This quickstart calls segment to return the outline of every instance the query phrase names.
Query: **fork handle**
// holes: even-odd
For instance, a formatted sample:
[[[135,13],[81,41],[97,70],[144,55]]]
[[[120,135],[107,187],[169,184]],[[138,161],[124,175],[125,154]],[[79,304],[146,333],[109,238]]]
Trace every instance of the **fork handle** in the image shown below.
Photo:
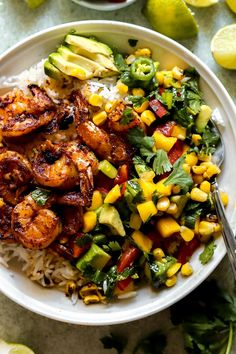
[[[224,207],[221,200],[217,181],[215,180],[213,184],[214,188],[213,193],[213,198],[215,206],[215,208],[217,216],[222,228],[222,233],[227,251],[228,256],[234,276],[234,277],[236,281],[236,243],[235,236],[231,227],[226,217]]]

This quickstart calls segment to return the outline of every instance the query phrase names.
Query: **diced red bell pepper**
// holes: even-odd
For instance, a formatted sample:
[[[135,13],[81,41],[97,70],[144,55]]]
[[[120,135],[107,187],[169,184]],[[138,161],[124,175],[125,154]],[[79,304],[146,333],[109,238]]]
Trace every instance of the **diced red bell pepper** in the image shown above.
[[[164,123],[157,126],[155,130],[159,132],[160,132],[167,137],[170,137],[172,133],[173,129],[176,124],[174,121],[168,121]]]
[[[127,288],[132,281],[133,281],[131,277],[127,277],[129,278],[122,280],[117,283],[117,287],[122,291],[126,289],[124,288]]]
[[[184,144],[181,140],[177,140],[173,147],[171,149],[168,153],[168,157],[170,162],[172,165],[182,156],[184,149]]]
[[[84,246],[78,246],[76,243],[77,240],[83,236],[83,233],[78,233],[73,241],[69,242],[69,248],[72,250],[72,254],[74,258],[78,258],[88,250],[90,246],[90,244],[88,244]]]
[[[156,115],[160,118],[164,117],[168,112],[161,102],[159,100],[155,99],[154,99],[150,101],[149,100],[149,105]]]
[[[129,177],[129,168],[127,164],[124,164],[119,167],[117,175],[114,181],[114,185],[119,184],[119,185],[127,181],[128,181]]]
[[[162,86],[160,86],[158,91],[161,96],[162,94],[165,90],[166,89]]]
[[[140,254],[140,250],[134,246],[133,245],[129,245],[127,249],[122,254],[117,266],[117,270],[119,273],[123,272],[125,268],[130,267],[132,266],[135,260],[139,255]],[[129,277],[128,278],[117,282],[117,287],[122,291],[131,283],[132,279],[133,278]]]
[[[193,238],[190,242],[186,243],[183,243],[180,247],[178,254],[178,262],[182,264],[185,264],[191,257],[196,249],[200,246],[200,242],[197,238]]]
[[[127,186],[127,182],[125,182],[122,184],[121,191],[121,196],[123,197],[125,194],[126,188]]]

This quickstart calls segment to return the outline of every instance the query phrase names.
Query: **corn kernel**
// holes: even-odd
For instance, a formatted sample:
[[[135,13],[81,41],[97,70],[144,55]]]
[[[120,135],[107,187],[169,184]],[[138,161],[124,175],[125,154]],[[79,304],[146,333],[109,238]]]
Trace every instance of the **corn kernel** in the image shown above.
[[[142,224],[142,221],[138,213],[132,213],[130,217],[130,219],[129,226],[133,229],[135,230],[139,230]]]
[[[149,101],[144,101],[141,105],[136,107],[136,106],[132,108],[138,113],[141,113],[145,111],[148,107],[149,105]]]
[[[133,234],[132,232],[131,237],[141,250],[145,252],[149,253],[152,247],[153,243],[153,241],[148,237],[146,235],[139,231],[133,231]]]
[[[101,192],[97,190],[96,189],[93,193],[91,206],[86,210],[95,210],[99,208],[103,203],[103,200]]]
[[[183,241],[190,242],[194,237],[194,231],[189,228],[185,226],[181,226],[180,229],[180,233],[181,237],[185,240]]]
[[[174,274],[172,277],[167,279],[165,283],[165,284],[167,287],[171,287],[175,285],[177,282],[177,278]]]
[[[172,86],[173,82],[173,77],[169,76],[165,76],[164,74],[164,79],[163,86],[166,88],[168,88]]]
[[[4,200],[2,199],[4,198],[0,198],[0,208],[2,208],[5,204]]]
[[[168,209],[170,205],[170,201],[168,197],[164,196],[166,197],[162,197],[158,200],[157,204],[157,208],[158,210],[164,212],[168,210],[166,209]]]
[[[204,179],[203,175],[201,175],[193,174],[192,177],[194,184],[199,185],[197,184],[201,184],[204,180]]]
[[[93,211],[88,211],[84,213],[83,218],[83,232],[89,232],[95,228],[97,221],[97,214]]]
[[[193,167],[192,165],[192,170],[195,174],[202,175],[206,170],[207,169],[206,166],[200,165],[198,166],[194,165]]]
[[[219,174],[221,170],[220,169],[218,166],[213,164],[214,165],[210,165],[207,169],[205,173],[203,174],[204,178],[210,179],[213,176]]]
[[[153,182],[153,180],[155,176],[155,175],[154,171],[148,171],[141,173],[140,178],[141,179],[147,182]]]
[[[103,124],[106,120],[107,119],[107,115],[106,111],[102,111],[98,113],[93,116],[93,120],[94,124],[98,126]]]
[[[203,161],[203,163],[202,161],[200,165],[202,166],[206,166],[207,169],[208,167],[214,164],[210,161]]]
[[[171,266],[170,267],[167,271],[167,277],[170,278],[178,272],[178,271],[181,267],[181,263],[176,263]]]
[[[214,232],[214,225],[215,227],[214,223],[213,223],[206,221],[201,221],[199,224],[199,234],[204,237],[210,237]]]
[[[192,134],[192,143],[196,146],[198,146],[199,145],[202,138],[200,134]]]
[[[116,185],[109,191],[104,200],[104,203],[107,203],[111,204],[117,201],[117,200],[121,195],[120,187],[118,184]]]
[[[171,135],[173,137],[175,137],[179,139],[180,140],[185,140],[186,136],[186,128],[183,127],[178,125],[175,125],[173,128]]]
[[[132,95],[135,96],[139,96],[144,97],[145,95],[145,91],[141,88],[133,88],[132,91]]]
[[[163,85],[164,81],[164,75],[162,71],[158,71],[157,73],[156,71],[155,77],[158,82],[159,85]]]
[[[143,193],[144,199],[147,200],[151,200],[152,198],[153,193],[156,191],[156,184],[152,182],[149,182],[141,178],[138,181]]]
[[[105,107],[104,108],[107,113],[111,112],[111,111],[116,103],[116,101],[108,101],[105,105]]]
[[[163,260],[161,259],[165,257],[165,255],[162,249],[160,248],[155,248],[153,251],[153,255],[157,261],[161,261]]]
[[[177,80],[181,80],[183,77],[183,70],[180,68],[176,66],[172,69],[172,74],[174,79],[175,78]]]
[[[192,153],[187,154],[185,160],[185,162],[191,166],[191,167],[197,164],[198,160],[198,158],[195,152],[190,152]]]
[[[172,189],[172,193],[175,194],[181,193],[180,192],[181,189],[179,185],[173,185]]]
[[[214,233],[217,233],[221,231],[221,225],[218,223],[214,223]]]
[[[203,153],[199,153],[198,155],[198,159],[201,161],[206,162],[210,162],[211,160],[211,154],[208,155]]]
[[[211,190],[211,186],[210,182],[206,181],[202,181],[204,182],[201,182],[200,187],[201,190],[206,193],[209,194]]]
[[[128,65],[132,64],[136,59],[135,55],[132,54],[128,56],[125,60]]]
[[[146,57],[151,57],[152,53],[150,49],[148,48],[140,48],[138,49],[134,52],[134,55],[137,57],[143,56]]]
[[[226,207],[228,204],[229,198],[227,193],[223,191],[220,191],[220,195],[223,206]]]
[[[198,188],[197,189],[196,187],[192,189],[190,193],[190,198],[195,201],[200,202],[205,202],[207,200],[208,196],[209,195]]]
[[[121,82],[118,82],[116,86],[117,89],[120,94],[123,95],[127,94],[128,90],[129,90],[128,86]]]
[[[200,218],[197,218],[197,219],[194,226],[194,233],[197,234],[199,233],[199,230]]]
[[[156,120],[156,116],[155,115],[152,111],[148,110],[146,110],[142,112],[140,118],[142,122],[149,126]]]
[[[178,207],[176,203],[173,203],[171,202],[167,210],[165,211],[169,214],[174,215],[178,212]]]
[[[88,101],[89,101],[89,104],[93,105],[91,106],[101,107],[103,104],[103,97],[99,95],[94,93],[95,94],[91,94]]]
[[[157,209],[153,201],[147,201],[142,203],[141,203],[137,205],[137,209],[141,218],[144,224],[150,217],[151,217],[157,214]]]
[[[182,275],[187,277],[188,276],[192,275],[193,271],[193,270],[189,262],[188,262],[184,264],[183,264],[181,268],[181,273]]]
[[[166,137],[165,135],[158,131],[155,131],[153,135],[153,136],[155,143],[155,147],[158,149],[164,149],[167,153],[171,149],[176,142],[177,140],[177,138],[173,137]]]
[[[191,172],[191,166],[189,164],[185,163],[182,165],[183,170],[187,173],[190,174]]]
[[[167,238],[176,233],[180,231],[180,226],[172,217],[168,216],[167,217],[163,217],[158,220],[156,224],[157,231],[158,231],[163,238]]]

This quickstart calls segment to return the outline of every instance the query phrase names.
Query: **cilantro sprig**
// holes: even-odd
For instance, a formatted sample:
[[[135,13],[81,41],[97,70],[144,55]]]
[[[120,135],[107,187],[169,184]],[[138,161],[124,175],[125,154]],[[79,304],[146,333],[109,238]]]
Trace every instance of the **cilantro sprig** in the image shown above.
[[[164,183],[166,185],[175,184],[181,187],[182,191],[186,193],[193,184],[193,181],[191,177],[188,173],[184,171],[183,166],[185,156],[182,156],[174,163],[172,172]]]

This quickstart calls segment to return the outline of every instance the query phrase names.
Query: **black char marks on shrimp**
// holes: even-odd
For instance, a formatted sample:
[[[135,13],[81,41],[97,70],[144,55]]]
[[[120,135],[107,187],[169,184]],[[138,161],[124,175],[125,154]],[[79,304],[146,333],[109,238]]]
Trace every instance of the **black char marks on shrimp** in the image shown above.
[[[90,148],[94,151],[94,152],[99,158],[106,159],[117,165],[129,162],[132,154],[132,150],[130,146],[125,142],[123,138],[111,132],[109,132],[104,129],[100,128],[93,123],[89,118],[89,107],[88,103],[84,97],[82,96],[81,92],[77,90],[72,93],[71,99],[74,104],[75,110],[75,121],[77,132],[82,141]]]

